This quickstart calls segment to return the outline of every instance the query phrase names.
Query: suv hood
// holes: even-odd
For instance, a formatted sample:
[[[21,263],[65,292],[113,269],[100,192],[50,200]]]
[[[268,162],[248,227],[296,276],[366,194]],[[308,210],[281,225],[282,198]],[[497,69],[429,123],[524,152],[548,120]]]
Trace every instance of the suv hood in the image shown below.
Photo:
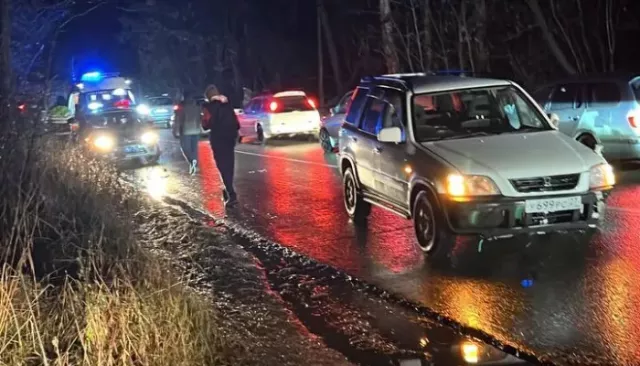
[[[505,134],[453,140],[436,141],[421,143],[424,147],[438,155],[452,165],[463,174],[478,175],[488,175],[497,174],[507,179],[569,174],[587,171],[593,166],[607,161],[582,144],[557,131],[546,131],[542,132]]]

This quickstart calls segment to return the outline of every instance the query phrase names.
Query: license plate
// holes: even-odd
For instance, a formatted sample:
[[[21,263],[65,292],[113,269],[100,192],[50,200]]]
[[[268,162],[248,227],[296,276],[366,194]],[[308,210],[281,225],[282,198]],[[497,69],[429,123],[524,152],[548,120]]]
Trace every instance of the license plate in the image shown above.
[[[157,109],[156,108],[155,113],[166,113],[169,111],[166,109]]]
[[[525,213],[543,213],[576,210],[582,210],[583,206],[581,197],[565,197],[561,198],[553,198],[545,199],[527,200],[525,203]]]
[[[124,149],[125,152],[128,153],[133,153],[140,152],[142,150],[141,147],[137,146],[126,146]]]

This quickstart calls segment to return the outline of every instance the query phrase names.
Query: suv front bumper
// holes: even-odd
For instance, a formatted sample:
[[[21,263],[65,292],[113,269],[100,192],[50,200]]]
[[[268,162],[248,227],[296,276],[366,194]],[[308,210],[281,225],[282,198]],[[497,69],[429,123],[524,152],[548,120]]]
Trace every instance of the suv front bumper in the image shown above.
[[[516,198],[508,197],[477,199],[472,201],[458,202],[451,200],[444,200],[444,209],[446,218],[452,231],[457,234],[480,235],[487,237],[492,237],[535,232],[547,232],[561,230],[577,230],[597,227],[604,213],[604,203],[609,191],[594,191],[581,194],[582,204],[582,210],[576,210],[529,214],[525,212],[525,199],[520,197]],[[577,195],[533,196],[529,199],[537,199],[571,197]]]

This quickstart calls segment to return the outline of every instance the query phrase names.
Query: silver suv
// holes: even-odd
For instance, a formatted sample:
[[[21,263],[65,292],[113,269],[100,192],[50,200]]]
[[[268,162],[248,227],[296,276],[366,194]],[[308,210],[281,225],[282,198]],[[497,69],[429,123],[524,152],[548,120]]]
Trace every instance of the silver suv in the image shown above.
[[[640,160],[640,91],[640,76],[634,74],[628,75],[605,74],[598,76],[582,76],[567,80],[556,82],[538,89],[533,95],[536,100],[548,113],[557,115],[558,121],[558,127],[560,131],[594,149],[600,145],[603,154],[609,161],[626,161]]]
[[[339,136],[339,165],[343,178],[343,192],[346,211],[355,223],[362,223],[370,213],[372,203],[413,221],[419,249],[434,257],[448,254],[453,241],[453,234],[471,234],[491,238],[519,234],[595,227],[603,216],[606,193],[615,185],[615,177],[611,167],[604,158],[575,140],[557,131],[534,100],[519,86],[510,81],[416,74],[382,76],[363,79],[355,92]]]

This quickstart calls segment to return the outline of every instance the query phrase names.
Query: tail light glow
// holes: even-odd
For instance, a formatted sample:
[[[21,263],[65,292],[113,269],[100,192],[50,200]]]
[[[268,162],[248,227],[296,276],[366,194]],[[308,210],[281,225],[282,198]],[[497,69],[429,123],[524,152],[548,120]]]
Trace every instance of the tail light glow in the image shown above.
[[[127,99],[123,99],[114,103],[114,106],[117,108],[129,108],[131,104],[131,102]]]
[[[173,108],[174,111],[176,111],[180,108],[179,107],[178,105],[174,105]]]
[[[308,104],[313,108],[317,108],[317,106],[314,100],[310,98],[308,99],[307,100]]]
[[[269,110],[272,112],[276,112],[278,110],[279,106],[278,102],[275,101],[271,101],[269,105]]]
[[[640,109],[632,109],[627,115],[627,117],[629,125],[633,128],[640,128]]]

